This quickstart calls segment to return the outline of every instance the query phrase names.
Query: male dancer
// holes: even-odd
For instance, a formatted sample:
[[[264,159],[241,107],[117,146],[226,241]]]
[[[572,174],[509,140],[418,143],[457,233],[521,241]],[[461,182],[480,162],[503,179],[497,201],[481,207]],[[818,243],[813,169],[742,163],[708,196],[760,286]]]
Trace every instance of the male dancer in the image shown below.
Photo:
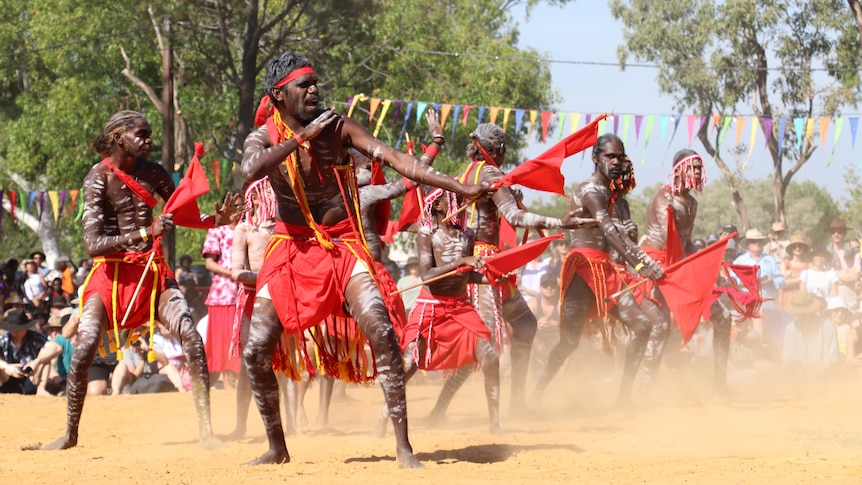
[[[502,330],[507,322],[512,328],[511,385],[510,412],[517,414],[530,414],[526,406],[524,389],[531,348],[537,327],[537,321],[515,283],[513,277],[504,281],[490,285],[471,285],[468,291],[472,301],[487,326],[491,329],[498,351],[502,348]],[[575,227],[567,216],[566,221],[534,214],[520,208],[518,202],[510,189],[504,185],[490,198],[481,199],[471,203],[465,213],[465,224],[475,231],[477,239],[474,254],[478,256],[493,254],[500,251],[500,236],[501,214],[512,226],[541,229],[550,228]],[[485,123],[478,126],[474,132],[476,142],[467,146],[466,153],[471,163],[459,179],[464,183],[481,184],[491,182],[505,175],[499,167],[504,161],[506,152],[505,134],[500,126]],[[443,418],[454,395],[469,376],[472,370],[468,367],[459,370],[447,379],[429,418],[433,422]],[[483,149],[491,159],[486,161]]]
[[[605,318],[612,309],[632,333],[626,353],[619,399],[622,404],[629,400],[631,387],[651,331],[652,321],[638,306],[635,296],[630,292],[623,292],[617,301],[609,297],[622,288],[627,277],[611,263],[609,252],[612,248],[621,259],[643,277],[657,279],[664,275],[662,269],[637,246],[618,226],[611,215],[617,194],[611,190],[612,183],[623,175],[625,153],[622,141],[614,134],[605,134],[598,138],[592,156],[595,167],[594,173],[578,186],[573,197],[572,207],[578,208],[580,215],[595,218],[599,225],[574,229],[571,234],[572,248],[564,261],[561,276],[561,329],[560,340],[549,355],[546,367],[541,371],[533,397],[539,403],[547,386],[569,355],[578,348],[585,322],[590,318]]]
[[[180,339],[189,364],[193,395],[197,412],[201,445],[207,447],[218,446],[211,428],[208,372],[202,340],[195,328],[187,303],[164,259],[162,246],[153,244],[155,239],[170,232],[174,226],[172,214],[163,214],[153,220],[154,193],[168,201],[175,188],[170,176],[162,166],[147,159],[152,147],[152,131],[145,117],[135,111],[120,111],[109,118],[102,133],[93,142],[94,149],[105,158],[91,169],[83,181],[84,206],[83,225],[85,246],[95,265],[84,286],[77,344],[73,354],[67,387],[68,418],[66,434],[45,449],[66,449],[77,445],[79,424],[87,388],[87,375],[104,332],[113,331],[113,344],[119,346],[119,329],[135,329],[149,323],[151,336],[155,320],[162,322]],[[229,224],[240,218],[243,208],[241,197],[228,194],[215,216],[207,216],[205,220],[216,226]],[[136,299],[132,300],[138,281],[142,281]],[[123,316],[128,313],[129,317],[121,328]],[[145,264],[152,255],[150,266]]]
[[[674,163],[672,172],[668,176],[668,183],[660,189],[651,200],[647,212],[647,229],[643,243],[643,250],[660,264],[666,265],[666,252],[668,232],[668,210],[672,210],[675,224],[683,251],[689,254],[694,252],[691,236],[697,213],[698,204],[691,191],[701,192],[706,182],[702,158],[694,151],[689,149],[682,149],[673,156]],[[714,374],[714,387],[721,392],[726,391],[726,374],[730,343],[731,317],[730,311],[717,299],[710,308],[710,320],[713,326]],[[664,346],[667,340],[669,323],[655,327],[644,357],[644,383],[649,385],[654,379],[660,365]],[[654,287],[652,298],[664,302],[657,287]],[[664,321],[669,322],[671,316],[665,304]]]
[[[482,369],[485,379],[485,389],[489,415],[489,431],[494,434],[500,433],[499,418],[499,360],[490,341],[491,333],[467,297],[467,283],[487,283],[487,278],[472,269],[482,267],[482,257],[472,255],[476,236],[471,229],[464,227],[460,217],[454,215],[458,207],[456,195],[436,188],[425,199],[425,209],[417,238],[417,250],[422,281],[428,281],[460,268],[469,269],[429,283],[424,286],[409,317],[401,345],[405,358],[408,380],[420,368],[424,370],[444,370],[470,368],[477,362]],[[377,428],[378,435],[385,433],[387,413],[385,409]]]
[[[276,229],[258,278],[256,301],[247,344],[243,354],[249,369],[252,391],[263,419],[269,444],[269,450],[249,464],[284,463],[290,460],[279,416],[277,386],[272,367],[273,350],[283,332],[297,334],[332,315],[353,317],[371,345],[380,382],[396,429],[396,449],[399,466],[413,468],[423,467],[414,455],[408,437],[403,367],[400,350],[386,308],[372,274],[373,261],[361,236],[355,209],[358,203],[348,149],[353,148],[376,161],[384,163],[413,180],[454,191],[472,200],[490,191],[486,186],[467,187],[423,164],[417,159],[385,145],[355,121],[337,115],[333,109],[319,110],[318,77],[305,57],[287,53],[267,64],[264,86],[265,93],[258,111],[257,121],[265,126],[252,133],[245,142],[241,173],[252,181],[268,175],[278,204]],[[340,361],[343,356],[323,354],[324,364]]]

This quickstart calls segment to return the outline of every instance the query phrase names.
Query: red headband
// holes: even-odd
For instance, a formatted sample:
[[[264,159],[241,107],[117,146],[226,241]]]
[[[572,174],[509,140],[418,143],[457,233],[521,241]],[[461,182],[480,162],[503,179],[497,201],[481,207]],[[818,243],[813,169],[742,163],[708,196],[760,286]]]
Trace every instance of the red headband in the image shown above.
[[[271,103],[271,97],[269,93],[265,93],[260,102],[255,115],[255,126],[262,126],[266,121]],[[308,74],[312,74],[315,72],[312,66],[308,65],[294,70],[274,85],[274,88],[280,88],[301,76]]]

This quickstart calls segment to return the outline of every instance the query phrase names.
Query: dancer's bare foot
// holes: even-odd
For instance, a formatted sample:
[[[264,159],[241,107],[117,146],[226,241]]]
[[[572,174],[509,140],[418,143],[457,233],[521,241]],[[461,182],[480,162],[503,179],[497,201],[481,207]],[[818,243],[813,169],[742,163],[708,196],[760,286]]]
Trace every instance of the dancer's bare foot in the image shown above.
[[[71,436],[67,434],[63,436],[55,441],[45,446],[43,450],[62,450],[71,448],[77,445],[77,436]]]
[[[246,427],[237,426],[231,433],[226,436],[227,441],[233,441],[241,439],[245,436],[246,431]]]
[[[290,457],[286,449],[282,450],[273,450],[271,449],[262,455],[254,460],[248,462],[244,465],[253,466],[264,464],[284,464],[290,462]]]
[[[213,435],[209,435],[205,436],[202,436],[199,442],[200,449],[208,450],[215,450],[221,448],[223,445],[223,443]]]
[[[489,427],[489,433],[493,435],[500,436],[507,436],[510,434],[509,433],[505,431],[497,424],[491,424]]]
[[[411,449],[409,447],[405,448],[401,448],[397,449],[397,461],[399,468],[404,469],[423,469],[424,465],[416,458]]]

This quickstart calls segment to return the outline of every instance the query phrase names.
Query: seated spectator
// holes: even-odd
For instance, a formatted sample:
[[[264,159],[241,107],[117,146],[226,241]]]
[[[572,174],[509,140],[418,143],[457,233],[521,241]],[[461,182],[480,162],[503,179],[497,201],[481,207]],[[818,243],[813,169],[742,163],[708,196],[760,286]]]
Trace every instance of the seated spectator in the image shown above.
[[[160,322],[157,322],[158,330],[154,338],[154,348],[156,351],[159,364],[159,373],[167,375],[178,390],[182,392],[191,390],[191,382],[185,354],[180,343],[177,338],[170,333],[169,329]]]
[[[93,363],[88,372],[88,381],[87,396],[100,395],[108,395],[110,390],[116,389],[119,393],[119,381],[115,382],[112,380],[115,376],[114,371],[118,364],[117,357],[117,353],[105,349],[109,349],[109,338],[107,332],[102,335],[102,342],[100,351],[95,357]]]
[[[832,322],[836,328],[839,356],[840,359],[847,360],[847,346],[846,348],[847,339],[850,333],[856,333],[852,325],[854,318],[853,310],[846,304],[842,298],[836,296],[828,299],[824,313],[828,321]]]
[[[19,309],[27,311],[27,304],[18,294],[13,294],[4,301],[5,308],[3,314],[7,313],[12,310]],[[32,318],[32,314],[28,313],[28,317]]]
[[[77,286],[74,280],[77,269],[74,266],[68,256],[60,256],[55,263],[55,270],[61,274],[62,288],[67,294],[73,294],[76,292]]]
[[[797,375],[812,377],[822,376],[834,368],[839,359],[837,335],[837,331],[833,322],[825,318],[821,313],[826,305],[823,299],[806,291],[800,290],[792,294],[785,309],[794,316],[794,321],[785,327],[782,361],[787,369]]]
[[[18,309],[9,312],[0,323],[0,329],[8,332],[0,334],[0,393],[36,394],[36,387],[30,377],[34,371],[30,363],[37,358],[47,340],[45,336],[34,330],[36,322],[30,318],[24,310]]]
[[[78,316],[71,308],[67,307],[50,317],[43,329],[49,339],[35,360],[30,364],[34,370],[34,383],[37,387],[37,395],[55,395],[65,393],[66,381],[71,364],[71,360],[74,349],[74,344],[77,339],[77,328]]]
[[[71,301],[73,297],[73,294],[66,292],[63,286],[62,278],[58,277],[50,281],[50,288],[48,294],[48,298],[51,308],[60,308],[60,309],[71,306]]]
[[[149,346],[147,337],[141,337],[128,348],[124,349],[123,358],[118,364],[115,370],[116,378],[112,380],[117,382],[119,393],[115,390],[114,395],[123,394],[139,394],[175,391],[179,390],[171,381],[170,376],[160,373],[158,357],[152,362],[148,361]],[[174,376],[178,377],[176,370],[169,362],[165,364],[172,367]]]

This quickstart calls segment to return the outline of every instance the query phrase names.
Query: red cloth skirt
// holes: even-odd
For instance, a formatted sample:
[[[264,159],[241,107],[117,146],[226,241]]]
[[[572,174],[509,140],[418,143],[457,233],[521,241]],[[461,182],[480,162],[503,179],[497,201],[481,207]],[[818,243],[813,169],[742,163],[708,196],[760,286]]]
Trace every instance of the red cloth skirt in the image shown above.
[[[618,302],[610,296],[622,289],[625,270],[612,263],[608,253],[590,248],[572,248],[564,258],[561,273],[560,311],[562,320],[564,309],[564,300],[567,289],[576,275],[581,276],[592,291],[595,297],[595,303],[591,306],[588,317],[592,319],[606,317],[610,311]],[[607,302],[604,298],[610,298]]]
[[[276,233],[270,240],[266,249],[264,262],[258,274],[257,291],[266,286],[286,335],[294,335],[302,342],[302,331],[326,322],[327,332],[338,337],[339,343],[324,338],[322,332],[314,332],[319,337],[315,341],[321,366],[326,374],[351,382],[369,383],[376,378],[376,369],[365,353],[365,337],[345,310],[344,292],[356,265],[365,263],[367,268],[373,268],[373,261],[361,236],[356,232],[350,219],[345,219],[334,225],[321,227],[333,244],[331,248],[325,247],[316,237],[312,227],[276,222]],[[295,374],[294,369],[287,369],[288,376]],[[369,272],[376,282],[375,273]]]
[[[133,252],[135,253],[116,253],[94,258],[94,265],[84,285],[82,301],[86,302],[91,295],[98,294],[107,311],[109,327],[119,326],[131,303],[132,297],[144,271],[150,253]],[[134,329],[155,320],[157,316],[158,299],[164,286],[166,278],[173,278],[173,274],[166,265],[159,245],[152,263],[147,270],[138,294],[133,303],[127,320],[119,329]]]
[[[208,369],[210,373],[226,371],[239,372],[240,364],[239,356],[230,354],[231,340],[237,311],[236,304],[228,305],[209,306],[207,332],[205,343],[205,350],[207,358]]]
[[[475,348],[479,337],[490,341],[491,333],[465,295],[452,297],[432,295],[427,289],[423,287],[410,314],[401,344],[403,351],[410,342],[417,340],[420,335],[427,341],[426,357],[420,360],[418,355],[413,354],[420,369],[428,370],[441,370],[456,369],[468,364],[475,363]]]

